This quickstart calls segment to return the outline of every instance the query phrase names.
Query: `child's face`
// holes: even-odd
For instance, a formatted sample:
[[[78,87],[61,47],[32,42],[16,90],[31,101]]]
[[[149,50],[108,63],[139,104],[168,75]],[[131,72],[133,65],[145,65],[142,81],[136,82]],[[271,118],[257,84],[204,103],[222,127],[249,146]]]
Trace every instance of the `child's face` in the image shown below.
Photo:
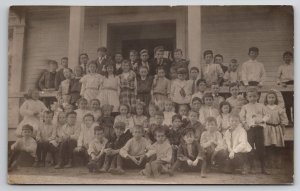
[[[230,67],[232,71],[236,72],[235,71],[237,70],[238,66],[238,64],[236,63],[231,63]]]
[[[200,92],[204,92],[206,89],[206,83],[202,82],[201,81],[198,85],[198,89]]]
[[[176,79],[177,77],[177,71],[173,68],[171,68],[170,71],[170,75],[172,80]]]
[[[44,114],[44,122],[47,124],[51,124],[53,119],[53,114]]]
[[[267,103],[271,105],[275,104],[276,100],[276,96],[273,94],[268,94],[267,97]]]
[[[108,66],[107,69],[108,74],[113,74],[114,70],[115,69],[111,66]]]
[[[140,76],[145,77],[148,75],[148,70],[145,68],[141,68],[139,71]]]
[[[199,74],[200,73],[196,70],[191,70],[190,73],[190,77],[189,75],[190,79],[195,80],[196,80]]]
[[[258,52],[254,51],[250,51],[249,54],[249,56],[251,60],[255,60],[257,58],[258,54]]]
[[[66,105],[65,108],[65,112],[68,113],[72,111],[73,111],[73,106],[71,105]]]
[[[149,58],[149,57],[148,53],[143,53],[140,57],[143,62],[146,62]]]
[[[22,133],[23,137],[27,138],[31,137],[33,132],[31,130],[27,129],[23,130],[22,129]]]
[[[183,74],[177,74],[177,78],[180,80],[185,80],[185,75]]]
[[[61,62],[61,64],[63,68],[67,68],[68,66],[68,60],[66,59],[62,59]]]
[[[69,115],[68,115],[67,119],[67,123],[70,125],[75,125],[76,121],[76,115],[75,114],[71,114]]]
[[[258,96],[257,92],[248,92],[247,95],[247,100],[251,103],[256,103],[257,102]]]
[[[32,97],[31,95],[32,99],[37,100],[38,100],[40,96],[39,97],[39,92],[37,91],[33,91],[32,93]]]
[[[201,102],[197,100],[196,100],[192,102],[192,108],[193,110],[198,112],[200,110],[201,106]]]
[[[88,62],[88,56],[83,54],[83,55],[80,56],[80,60],[79,58],[81,64],[87,64]]]
[[[230,110],[230,106],[228,105],[223,105],[222,109],[221,109],[223,114],[228,114]]]
[[[133,52],[130,52],[130,60],[132,61],[136,61],[137,59],[137,54]]]
[[[211,88],[212,93],[214,94],[218,94],[220,89],[218,85],[212,85]]]
[[[180,60],[182,57],[183,56],[181,51],[178,51],[174,52],[174,59],[176,60]]]
[[[209,132],[213,132],[217,131],[217,124],[213,121],[209,122],[206,123],[206,128]]]
[[[55,72],[57,70],[58,66],[57,65],[52,63],[52,64],[49,65],[49,71],[51,72]]]
[[[91,104],[91,109],[94,111],[98,110],[100,107],[100,105],[98,101],[92,101]]]
[[[71,74],[70,70],[68,69],[64,69],[63,73],[65,78],[68,79],[70,79],[72,75]]]
[[[58,117],[58,123],[63,124],[66,122],[66,117],[65,113],[60,113]]]
[[[204,59],[206,63],[206,64],[210,64],[211,63],[213,59],[213,55],[211,54],[206,54],[204,58]]]
[[[135,139],[140,139],[143,135],[143,130],[139,128],[134,128],[132,133],[133,135],[133,137],[137,138]]]
[[[158,77],[165,77],[165,71],[163,69],[159,69],[157,72]]]
[[[156,58],[158,59],[162,59],[164,54],[164,51],[157,51],[156,54]]]
[[[128,113],[128,110],[126,106],[121,106],[120,109],[120,114],[125,115]]]
[[[130,68],[128,63],[122,63],[122,69],[124,72],[128,72]]]
[[[239,90],[240,89],[236,86],[234,86],[230,88],[230,92],[232,96],[238,96]]]
[[[198,119],[198,115],[194,112],[190,112],[189,115],[189,120],[192,122],[196,122]]]
[[[218,64],[222,64],[223,62],[223,61],[222,57],[218,57],[220,56],[216,57],[215,58],[215,63]]]
[[[79,107],[79,108],[83,110],[87,109],[87,106],[88,104],[86,100],[82,100],[81,102],[80,100]]]
[[[148,111],[150,116],[153,117],[155,116],[156,109],[154,108],[156,107],[150,106],[149,105]]]
[[[212,106],[213,100],[211,97],[205,97],[204,100],[205,105],[210,106]]]
[[[106,52],[102,51],[98,51],[98,57],[102,57],[106,55]]]
[[[88,68],[89,68],[89,72],[91,73],[95,73],[96,71],[96,65],[94,64],[90,64]]]
[[[193,132],[188,132],[187,134],[183,136],[184,141],[188,144],[192,144],[195,139],[195,136]]]
[[[137,115],[142,115],[143,113],[143,106],[138,106],[137,105],[136,110]]]
[[[164,106],[165,111],[169,112],[172,111],[173,107],[173,104],[172,103],[168,101],[169,102],[165,102],[165,108]]]
[[[155,119],[158,125],[161,125],[163,123],[164,119],[164,117],[160,115],[155,115]]]
[[[87,127],[91,127],[94,122],[94,120],[91,116],[87,116],[84,118],[84,122]]]
[[[120,54],[116,54],[115,57],[115,61],[118,63],[122,62],[123,58],[124,57]]]
[[[236,128],[236,126],[237,128],[240,123],[240,119],[236,116],[234,116],[230,118],[230,129],[232,129],[232,130]]]
[[[114,131],[117,137],[119,137],[124,133],[125,129],[119,128],[114,128]]]
[[[112,111],[113,110],[109,107],[105,107],[101,110],[103,111],[103,115],[106,116],[110,116]]]
[[[180,106],[179,109],[179,114],[182,116],[187,116],[188,112],[188,108],[185,106]]]
[[[166,136],[164,132],[156,132],[155,135],[156,133],[155,137],[156,141],[161,144],[162,143],[166,140]]]
[[[80,77],[82,76],[83,72],[82,68],[79,66],[80,67],[76,67],[75,70],[75,76]]]
[[[178,128],[182,125],[182,121],[180,119],[177,119],[173,120],[172,124],[174,128]]]
[[[292,62],[293,58],[291,55],[287,54],[283,57],[283,59],[286,64],[290,64]]]
[[[96,139],[101,140],[104,138],[104,132],[101,130],[97,130],[94,132],[95,134]]]

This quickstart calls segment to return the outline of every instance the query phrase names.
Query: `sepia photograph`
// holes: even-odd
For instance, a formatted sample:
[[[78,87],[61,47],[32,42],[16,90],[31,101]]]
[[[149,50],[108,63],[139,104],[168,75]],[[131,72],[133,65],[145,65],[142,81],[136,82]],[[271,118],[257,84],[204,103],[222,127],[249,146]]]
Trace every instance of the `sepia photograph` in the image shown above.
[[[8,105],[7,118],[8,122],[7,169],[7,184],[14,184],[148,184],[176,184],[216,185],[220,184],[261,185],[290,185],[294,183],[294,11],[291,5],[205,6],[196,5],[182,6],[30,6],[9,6],[8,26],[8,47]]]

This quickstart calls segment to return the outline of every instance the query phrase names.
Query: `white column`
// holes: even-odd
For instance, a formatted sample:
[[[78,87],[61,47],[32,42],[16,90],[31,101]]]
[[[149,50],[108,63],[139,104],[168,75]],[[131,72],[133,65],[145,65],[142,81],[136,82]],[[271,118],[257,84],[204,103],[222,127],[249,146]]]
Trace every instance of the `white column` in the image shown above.
[[[84,25],[85,9],[84,7],[76,6],[71,6],[70,9],[69,38],[68,54],[69,64],[69,68],[74,69],[74,68],[78,63],[78,58],[83,49],[83,45],[84,41],[83,37],[84,33]]]
[[[190,61],[190,67],[198,67],[200,68],[201,57],[202,53],[201,48],[201,7],[199,6],[188,6],[187,32],[188,52],[188,57]]]

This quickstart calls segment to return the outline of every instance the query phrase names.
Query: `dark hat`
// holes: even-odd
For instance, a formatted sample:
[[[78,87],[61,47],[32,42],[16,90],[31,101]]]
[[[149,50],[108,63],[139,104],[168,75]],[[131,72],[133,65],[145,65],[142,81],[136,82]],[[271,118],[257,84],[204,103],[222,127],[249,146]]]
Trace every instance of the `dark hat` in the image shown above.
[[[140,55],[144,54],[145,53],[149,54],[148,53],[148,50],[147,49],[143,49],[140,51]]]
[[[22,131],[27,130],[33,131],[33,127],[31,125],[27,124],[22,127]]]
[[[164,51],[164,47],[162,46],[158,46],[154,48],[154,53],[156,53],[158,51]]]
[[[184,136],[189,133],[191,133],[189,132],[195,133],[195,130],[192,128],[185,128],[182,132],[182,136]]]

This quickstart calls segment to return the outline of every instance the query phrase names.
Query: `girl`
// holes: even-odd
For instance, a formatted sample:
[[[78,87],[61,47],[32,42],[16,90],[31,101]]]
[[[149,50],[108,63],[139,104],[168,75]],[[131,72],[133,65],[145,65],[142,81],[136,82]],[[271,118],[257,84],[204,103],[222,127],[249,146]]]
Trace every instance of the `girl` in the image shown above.
[[[131,110],[134,111],[136,103],[137,87],[136,75],[130,68],[129,62],[126,60],[125,59],[122,63],[122,69],[123,71],[121,75],[119,75],[120,81],[120,104],[124,105],[128,105]]]
[[[83,76],[83,70],[81,66],[76,66],[74,70],[74,75],[71,81],[69,93],[71,97],[70,103],[73,105],[75,105],[78,99],[80,99],[81,86],[82,86],[81,82],[80,81]]]
[[[222,134],[223,136],[228,128],[229,130],[230,124],[230,114],[232,109],[230,104],[229,103],[229,102],[224,101],[220,103],[220,114],[217,118],[218,129]]]
[[[97,99],[92,99],[90,102],[90,110],[91,108],[90,112],[94,117],[95,122],[97,119],[98,121],[98,119],[101,115],[100,105],[100,101]]]
[[[164,113],[164,118],[163,125],[169,126],[169,128],[172,124],[172,117],[177,114],[175,113],[173,108],[174,108],[173,102],[169,99],[167,99],[166,101],[165,99],[164,106],[164,110],[163,115]]]
[[[62,141],[63,134],[62,127],[65,125],[66,121],[66,113],[61,111],[61,112],[58,113],[57,121],[55,123],[56,126],[55,131],[55,139],[51,141],[50,140],[50,144],[51,144],[57,148],[58,148],[59,145]]]
[[[119,108],[119,104],[120,86],[120,78],[115,75],[115,73],[114,66],[111,64],[107,64],[109,65],[105,66],[106,70],[106,73],[104,78],[103,79],[103,83],[101,87],[101,89],[99,93],[98,98],[100,100],[101,106],[108,104],[113,106],[113,112],[118,112]]]
[[[142,66],[139,68],[139,72],[140,76],[137,80],[137,99],[143,102],[148,106],[151,100],[151,89],[153,81],[153,77],[152,76],[148,76],[148,69],[146,66]]]
[[[199,113],[199,120],[201,124],[205,124],[207,116],[208,117],[212,117],[216,118],[219,114],[219,112],[213,105],[213,97],[211,93],[205,93],[203,97],[204,105],[200,108]]]
[[[239,113],[243,105],[247,103],[247,101],[244,97],[244,96],[239,94],[239,87],[237,83],[232,83],[231,85],[230,83],[229,90],[231,94],[231,97],[227,98],[226,101],[229,102],[232,108],[232,113],[236,114],[240,114]]]
[[[142,102],[138,102],[136,106],[136,115],[133,116],[133,121],[135,126],[138,125],[143,126],[145,128],[147,127],[147,123],[148,119],[147,118],[144,114],[144,109],[146,104]]]
[[[27,124],[33,127],[33,131],[32,135],[35,139],[37,132],[37,131],[40,121],[40,113],[41,115],[44,111],[48,110],[44,104],[44,103],[39,100],[39,93],[37,89],[29,89],[28,92],[27,96],[27,100],[24,102],[20,108],[20,113],[23,118],[23,119],[18,126],[16,131],[16,135],[17,137],[21,137],[22,131],[22,127]]]
[[[266,127],[264,129],[264,143],[266,147],[271,160],[271,165],[274,167],[280,167],[282,166],[281,161],[282,163],[282,150],[284,146],[284,131],[285,127],[288,123],[288,121],[286,113],[284,109],[279,106],[278,105],[278,100],[276,92],[270,90],[267,94],[265,101],[266,108],[266,112],[269,117],[269,118],[266,123]]]
[[[82,98],[77,101],[78,105],[78,109],[74,111],[77,113],[76,121],[78,122],[76,122],[79,126],[82,123],[83,119],[83,118],[85,115],[86,114],[89,112],[88,107],[88,101],[84,98]]]
[[[114,127],[117,123],[122,122],[126,124],[125,131],[124,131],[127,136],[130,137],[132,136],[131,132],[134,126],[134,122],[132,117],[131,116],[130,111],[130,107],[127,105],[125,105],[121,104],[120,107],[120,115],[116,116],[114,123]]]
[[[149,124],[149,125],[157,123],[154,121],[156,121],[155,118],[155,114],[159,109],[155,104],[151,103],[150,103],[148,107]]]
[[[88,71],[90,72],[83,77],[82,77],[80,81],[82,83],[80,95],[85,98],[88,102],[91,100],[96,98],[97,96],[102,83],[103,83],[103,76],[97,73],[96,74],[97,68],[97,64],[95,61],[91,61],[88,66]]]
[[[112,115],[113,106],[111,105],[106,104],[101,107],[102,116],[98,118],[97,123],[98,121],[99,126],[104,127],[104,132],[105,138],[106,138],[110,141],[114,136],[114,117]]]
[[[155,75],[155,77],[153,81],[152,93],[152,97],[155,104],[158,105],[157,103],[160,101],[164,101],[169,97],[170,93],[170,89],[171,83],[170,85],[170,80],[168,80],[165,76],[165,71],[163,67],[161,66],[157,68],[157,75]]]

